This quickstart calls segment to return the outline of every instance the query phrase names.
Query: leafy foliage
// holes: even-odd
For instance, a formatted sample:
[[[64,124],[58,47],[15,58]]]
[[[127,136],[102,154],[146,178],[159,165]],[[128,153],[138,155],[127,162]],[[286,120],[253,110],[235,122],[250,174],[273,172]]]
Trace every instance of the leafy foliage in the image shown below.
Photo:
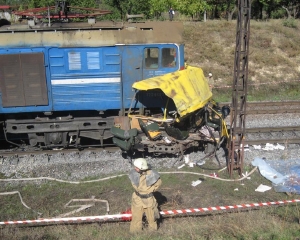
[[[233,14],[236,10],[236,0],[154,0],[142,0],[144,1],[136,0],[68,0],[71,6],[98,8],[109,10],[113,12],[112,16],[108,18],[121,19],[125,19],[126,14],[144,14],[146,18],[150,19],[153,18],[160,18],[162,14],[168,12],[168,10],[171,6],[177,12],[184,15],[192,17],[196,17],[201,15],[206,11],[208,15],[211,19],[218,18],[227,18],[229,21],[234,16]],[[266,20],[272,18],[300,18],[300,5],[299,0],[251,0],[251,14],[253,18]],[[19,6],[20,9],[27,8],[34,8],[55,5],[55,0],[0,0],[0,5],[4,5]]]

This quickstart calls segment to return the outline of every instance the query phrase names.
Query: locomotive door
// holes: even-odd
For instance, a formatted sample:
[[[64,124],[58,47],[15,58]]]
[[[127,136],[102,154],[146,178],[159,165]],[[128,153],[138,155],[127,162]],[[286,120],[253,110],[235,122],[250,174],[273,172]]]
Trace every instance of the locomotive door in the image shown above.
[[[142,54],[142,49],[141,51],[138,47],[128,46],[122,46],[124,47],[122,55],[121,76],[121,90],[122,94],[121,103],[121,108],[124,115],[124,109],[130,107],[131,102],[134,95],[134,91],[132,89],[132,84],[135,82],[142,80],[142,61],[143,63]]]

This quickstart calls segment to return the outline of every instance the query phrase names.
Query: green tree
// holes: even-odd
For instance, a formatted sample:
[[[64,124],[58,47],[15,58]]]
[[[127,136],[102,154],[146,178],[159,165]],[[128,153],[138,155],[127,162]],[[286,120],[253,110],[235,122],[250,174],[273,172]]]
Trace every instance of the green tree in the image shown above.
[[[198,14],[201,13],[203,13],[212,9],[212,7],[207,1],[203,0],[182,0],[177,3],[177,10],[178,10],[183,14],[184,14],[193,18]]]
[[[162,12],[163,12],[167,11],[170,3],[168,2],[170,1],[164,0],[150,0],[150,14],[154,17],[158,19],[160,17],[161,17]]]
[[[300,4],[299,0],[283,0],[279,3],[281,7],[282,8],[286,11],[288,19],[289,18],[297,18],[300,12]]]
[[[120,16],[120,18],[124,20],[126,16],[126,14],[139,14],[143,13],[147,16],[149,16],[150,10],[150,5],[149,0],[139,1],[141,0],[105,0],[105,3],[109,5],[110,7],[114,8],[119,12]]]

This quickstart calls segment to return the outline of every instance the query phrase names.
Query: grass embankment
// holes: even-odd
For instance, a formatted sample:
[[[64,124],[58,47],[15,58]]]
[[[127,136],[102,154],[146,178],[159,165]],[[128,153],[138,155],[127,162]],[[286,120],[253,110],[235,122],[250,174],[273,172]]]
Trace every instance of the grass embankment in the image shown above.
[[[146,231],[136,235],[129,234],[129,222],[58,225],[35,227],[26,227],[6,226],[0,230],[0,239],[141,239],[279,239],[295,239],[300,236],[299,221],[300,216],[298,204],[291,204],[279,207],[264,207],[245,211],[223,212],[210,212],[208,215],[164,218],[158,231],[153,233]],[[108,200],[110,207],[110,214],[115,214],[124,211],[130,207],[131,195],[133,191],[127,175],[102,182],[75,184],[52,182],[38,184],[33,182],[22,186],[2,186],[0,191],[20,191],[26,204],[30,206],[35,212],[27,209],[22,206],[17,195],[1,197],[0,201],[1,207],[0,211],[1,221],[8,220],[33,219],[37,217],[36,211],[43,213],[42,218],[54,217],[73,210],[77,208],[65,208],[64,205],[72,199],[86,199],[95,196],[95,198]],[[162,210],[168,210],[230,205],[291,199],[297,198],[297,195],[289,196],[284,193],[276,193],[273,189],[263,193],[254,191],[261,184],[272,185],[256,171],[251,175],[251,179],[246,179],[242,181],[232,182],[222,181],[205,177],[188,174],[162,174],[163,185],[156,196]],[[94,216],[106,214],[106,204],[97,203],[94,207],[73,215],[76,216]],[[214,164],[207,163],[201,168],[192,168],[186,167],[180,170],[209,174],[218,170]],[[191,182],[201,178],[202,184],[192,188]],[[227,171],[217,172],[221,178],[228,179]],[[248,166],[244,169],[250,171],[252,167]],[[87,204],[75,202],[74,205]]]
[[[278,100],[300,100],[300,22],[295,20],[292,25],[283,20],[273,20],[266,22],[259,22],[252,20],[250,24],[249,68],[248,75],[248,101]],[[203,68],[206,77],[210,71],[215,80],[214,98],[220,102],[231,101],[231,92],[233,80],[233,68],[236,39],[236,20],[231,22],[225,21],[212,21],[196,23],[185,23],[185,38],[187,63]]]

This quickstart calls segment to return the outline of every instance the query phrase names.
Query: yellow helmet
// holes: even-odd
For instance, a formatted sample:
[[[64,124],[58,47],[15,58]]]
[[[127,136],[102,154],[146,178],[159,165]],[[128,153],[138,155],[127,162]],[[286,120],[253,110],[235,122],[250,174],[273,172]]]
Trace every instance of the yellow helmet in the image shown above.
[[[134,161],[133,165],[134,163],[134,166],[141,170],[146,170],[148,169],[148,165],[145,159],[143,158],[138,158]]]

